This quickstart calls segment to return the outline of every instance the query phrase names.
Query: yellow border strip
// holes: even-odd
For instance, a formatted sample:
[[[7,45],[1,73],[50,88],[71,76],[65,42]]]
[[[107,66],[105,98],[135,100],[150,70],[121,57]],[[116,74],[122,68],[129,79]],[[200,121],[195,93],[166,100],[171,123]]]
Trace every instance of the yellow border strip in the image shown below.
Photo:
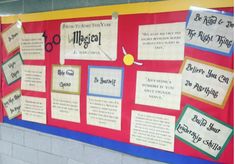
[[[22,14],[10,16],[2,16],[2,24],[7,24],[17,22],[15,21],[20,20],[23,22],[32,22],[37,21],[54,20],[58,19],[79,18],[99,16],[111,16],[113,12],[118,12],[119,15],[131,14],[146,13],[159,13],[164,12],[177,11],[188,10],[190,6],[194,6],[208,8],[230,7],[234,7],[233,0],[196,0],[165,0],[167,1],[149,2],[138,3],[104,6],[93,7],[73,9],[53,11],[36,13],[28,14]]]

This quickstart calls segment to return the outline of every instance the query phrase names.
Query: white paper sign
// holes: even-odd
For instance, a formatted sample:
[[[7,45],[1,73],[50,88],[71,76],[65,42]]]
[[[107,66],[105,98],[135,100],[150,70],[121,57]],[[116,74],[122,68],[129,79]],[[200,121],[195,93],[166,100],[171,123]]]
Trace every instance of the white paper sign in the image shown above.
[[[87,124],[96,126],[103,127],[116,130],[121,130],[121,99],[106,98],[102,97],[92,96],[87,96]]]
[[[79,94],[80,92],[80,78],[81,70],[80,66],[72,66],[68,65],[64,66],[58,65],[53,65],[52,70],[52,91],[54,92],[58,92],[75,94]]]
[[[2,36],[3,42],[7,51],[8,54],[12,52],[18,48],[19,46],[19,41],[21,34],[23,34],[22,24],[19,22],[16,23],[10,26],[2,32]]]
[[[88,95],[92,95],[108,97],[120,98],[122,97],[123,77],[123,70],[122,68],[112,67],[103,67],[93,66],[89,66],[88,71],[89,71],[88,87]]]
[[[138,41],[138,60],[183,60],[184,56],[184,52],[185,22],[181,22],[179,23],[155,24],[151,25],[143,25],[139,26]]]
[[[186,43],[197,48],[197,47],[204,50],[208,50],[217,53],[227,55],[232,55],[232,49],[234,40],[234,18],[231,13],[231,15],[221,12],[214,10],[210,10],[198,8],[195,7],[190,9],[190,16],[187,23],[186,32]]]
[[[228,96],[229,95],[232,88],[233,82],[232,84],[233,78],[233,71],[223,67],[195,59],[191,58],[186,58],[183,65],[182,74],[182,89],[183,93],[187,95],[206,102],[210,104],[214,105],[218,107],[223,108],[226,103]]]
[[[51,104],[52,114],[52,118],[57,119],[68,121],[77,122],[75,123],[80,123],[80,96],[78,95],[69,94],[53,93],[52,91],[51,96]]]
[[[2,64],[3,71],[7,84],[9,85],[15,82],[21,78],[21,67],[23,64],[23,63],[20,53],[18,53],[12,57]]]
[[[178,110],[180,109],[181,91],[181,74],[169,73],[151,72],[141,71],[137,71],[137,77],[135,101],[136,104],[139,104],[152,106],[165,108]]]
[[[45,79],[46,71],[46,67],[44,66],[25,65],[24,65],[22,65],[22,76],[21,85],[21,89],[24,90],[36,91],[45,92],[46,89],[45,84],[46,83]]]
[[[29,34],[22,34],[20,40],[20,51],[23,59],[26,60],[44,60],[45,58],[45,45],[44,40],[43,33],[31,33]]]
[[[233,134],[233,130],[232,127],[208,115],[193,107],[188,105],[185,108],[177,123],[175,131],[175,135],[181,140],[186,143],[200,151],[215,159],[218,159],[220,155],[229,141]]]
[[[30,121],[35,122],[46,124],[46,98],[42,98],[26,96],[22,96],[21,100],[22,116],[22,120]]]
[[[8,118],[11,119],[15,117],[16,117],[21,114],[21,92],[19,89],[3,97],[2,100],[3,105],[7,113]]]
[[[113,19],[111,20],[98,20],[90,21],[68,22],[62,23],[60,28],[61,34],[60,52],[60,56],[66,59],[90,60],[109,60],[114,61],[117,57],[117,41],[118,19]]]
[[[137,111],[133,110],[132,112],[131,119],[131,127],[130,142],[142,145],[160,149],[169,151],[173,152],[174,150],[174,135],[175,121],[175,117],[173,116],[159,114]]]

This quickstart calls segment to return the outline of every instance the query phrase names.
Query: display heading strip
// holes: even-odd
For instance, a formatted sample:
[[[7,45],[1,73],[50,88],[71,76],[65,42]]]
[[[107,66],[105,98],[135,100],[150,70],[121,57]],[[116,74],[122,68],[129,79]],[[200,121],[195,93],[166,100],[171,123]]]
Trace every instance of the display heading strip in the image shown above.
[[[82,8],[63,10],[44,12],[35,13],[29,14],[21,14],[10,16],[2,16],[2,24],[8,24],[16,22],[17,20],[21,20],[23,22],[33,22],[38,21],[55,20],[59,19],[80,18],[88,17],[107,16],[111,16],[113,12],[117,12],[120,15],[130,14],[147,13],[159,13],[164,12],[177,11],[188,10],[190,6],[194,6],[208,8],[215,8],[234,7],[233,0],[222,0],[224,1],[218,0],[209,1],[201,0],[187,0],[189,1],[181,0],[167,0],[169,1],[147,2],[124,4],[118,5],[102,6]]]

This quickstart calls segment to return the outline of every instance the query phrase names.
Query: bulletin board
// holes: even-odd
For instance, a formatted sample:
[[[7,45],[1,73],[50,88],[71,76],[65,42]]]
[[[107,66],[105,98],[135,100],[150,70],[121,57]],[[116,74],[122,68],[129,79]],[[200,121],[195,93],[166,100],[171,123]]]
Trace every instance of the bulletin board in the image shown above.
[[[2,105],[0,106],[0,123],[3,121],[3,109],[2,109]],[[2,89],[1,89],[0,95],[2,96]],[[3,73],[1,72],[2,71],[0,67],[0,72],[1,74]],[[0,61],[2,63],[2,58],[0,58]],[[1,19],[0,19],[0,24],[1,24]],[[0,30],[1,30],[1,26],[0,26]],[[0,44],[1,44],[1,40],[0,40]],[[1,76],[0,79],[2,81]],[[2,87],[1,87],[2,88]]]
[[[1,51],[3,72],[1,81],[4,122],[89,143],[144,158],[170,163],[233,163],[234,140],[233,135],[234,106],[233,87],[233,40],[225,39],[229,34],[218,36],[222,33],[233,30],[233,5],[233,1],[185,1],[167,1],[96,7],[39,13],[18,15],[2,17],[2,25]],[[203,34],[197,26],[196,21],[206,24],[205,30],[216,30],[216,42],[221,46],[213,47],[213,36]],[[15,105],[10,117],[6,110],[10,105],[10,96],[15,99]],[[199,29],[198,38],[202,39],[205,47],[193,36],[197,28]],[[18,34],[22,37],[15,43],[5,43],[12,41]],[[222,137],[220,143],[214,143],[217,137]],[[197,134],[202,128],[207,129],[201,134]],[[228,31],[219,26],[224,23]],[[16,73],[14,77],[7,77],[12,73]],[[214,17],[209,18],[208,13],[212,13]],[[33,53],[29,46],[34,47]],[[206,88],[201,83],[209,85]],[[19,72],[16,65],[20,66]],[[13,30],[19,26],[19,30]],[[213,24],[215,28],[210,28]],[[11,67],[9,63],[14,63]],[[205,82],[205,78],[210,80]]]

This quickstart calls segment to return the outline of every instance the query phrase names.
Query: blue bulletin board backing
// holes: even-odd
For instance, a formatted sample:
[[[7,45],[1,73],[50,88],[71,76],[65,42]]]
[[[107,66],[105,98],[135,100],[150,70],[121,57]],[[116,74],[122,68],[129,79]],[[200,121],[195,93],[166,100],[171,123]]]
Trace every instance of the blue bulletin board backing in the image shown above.
[[[197,158],[192,157],[173,153],[145,147],[121,142],[109,139],[107,139],[100,137],[94,136],[87,134],[70,130],[55,127],[27,121],[16,119],[14,119],[10,120],[6,117],[5,116],[3,122],[6,123],[38,131],[45,133],[63,137],[68,138],[79,141],[109,149],[143,158],[174,164],[181,164],[185,163],[196,164],[215,164],[218,162],[214,162]]]

